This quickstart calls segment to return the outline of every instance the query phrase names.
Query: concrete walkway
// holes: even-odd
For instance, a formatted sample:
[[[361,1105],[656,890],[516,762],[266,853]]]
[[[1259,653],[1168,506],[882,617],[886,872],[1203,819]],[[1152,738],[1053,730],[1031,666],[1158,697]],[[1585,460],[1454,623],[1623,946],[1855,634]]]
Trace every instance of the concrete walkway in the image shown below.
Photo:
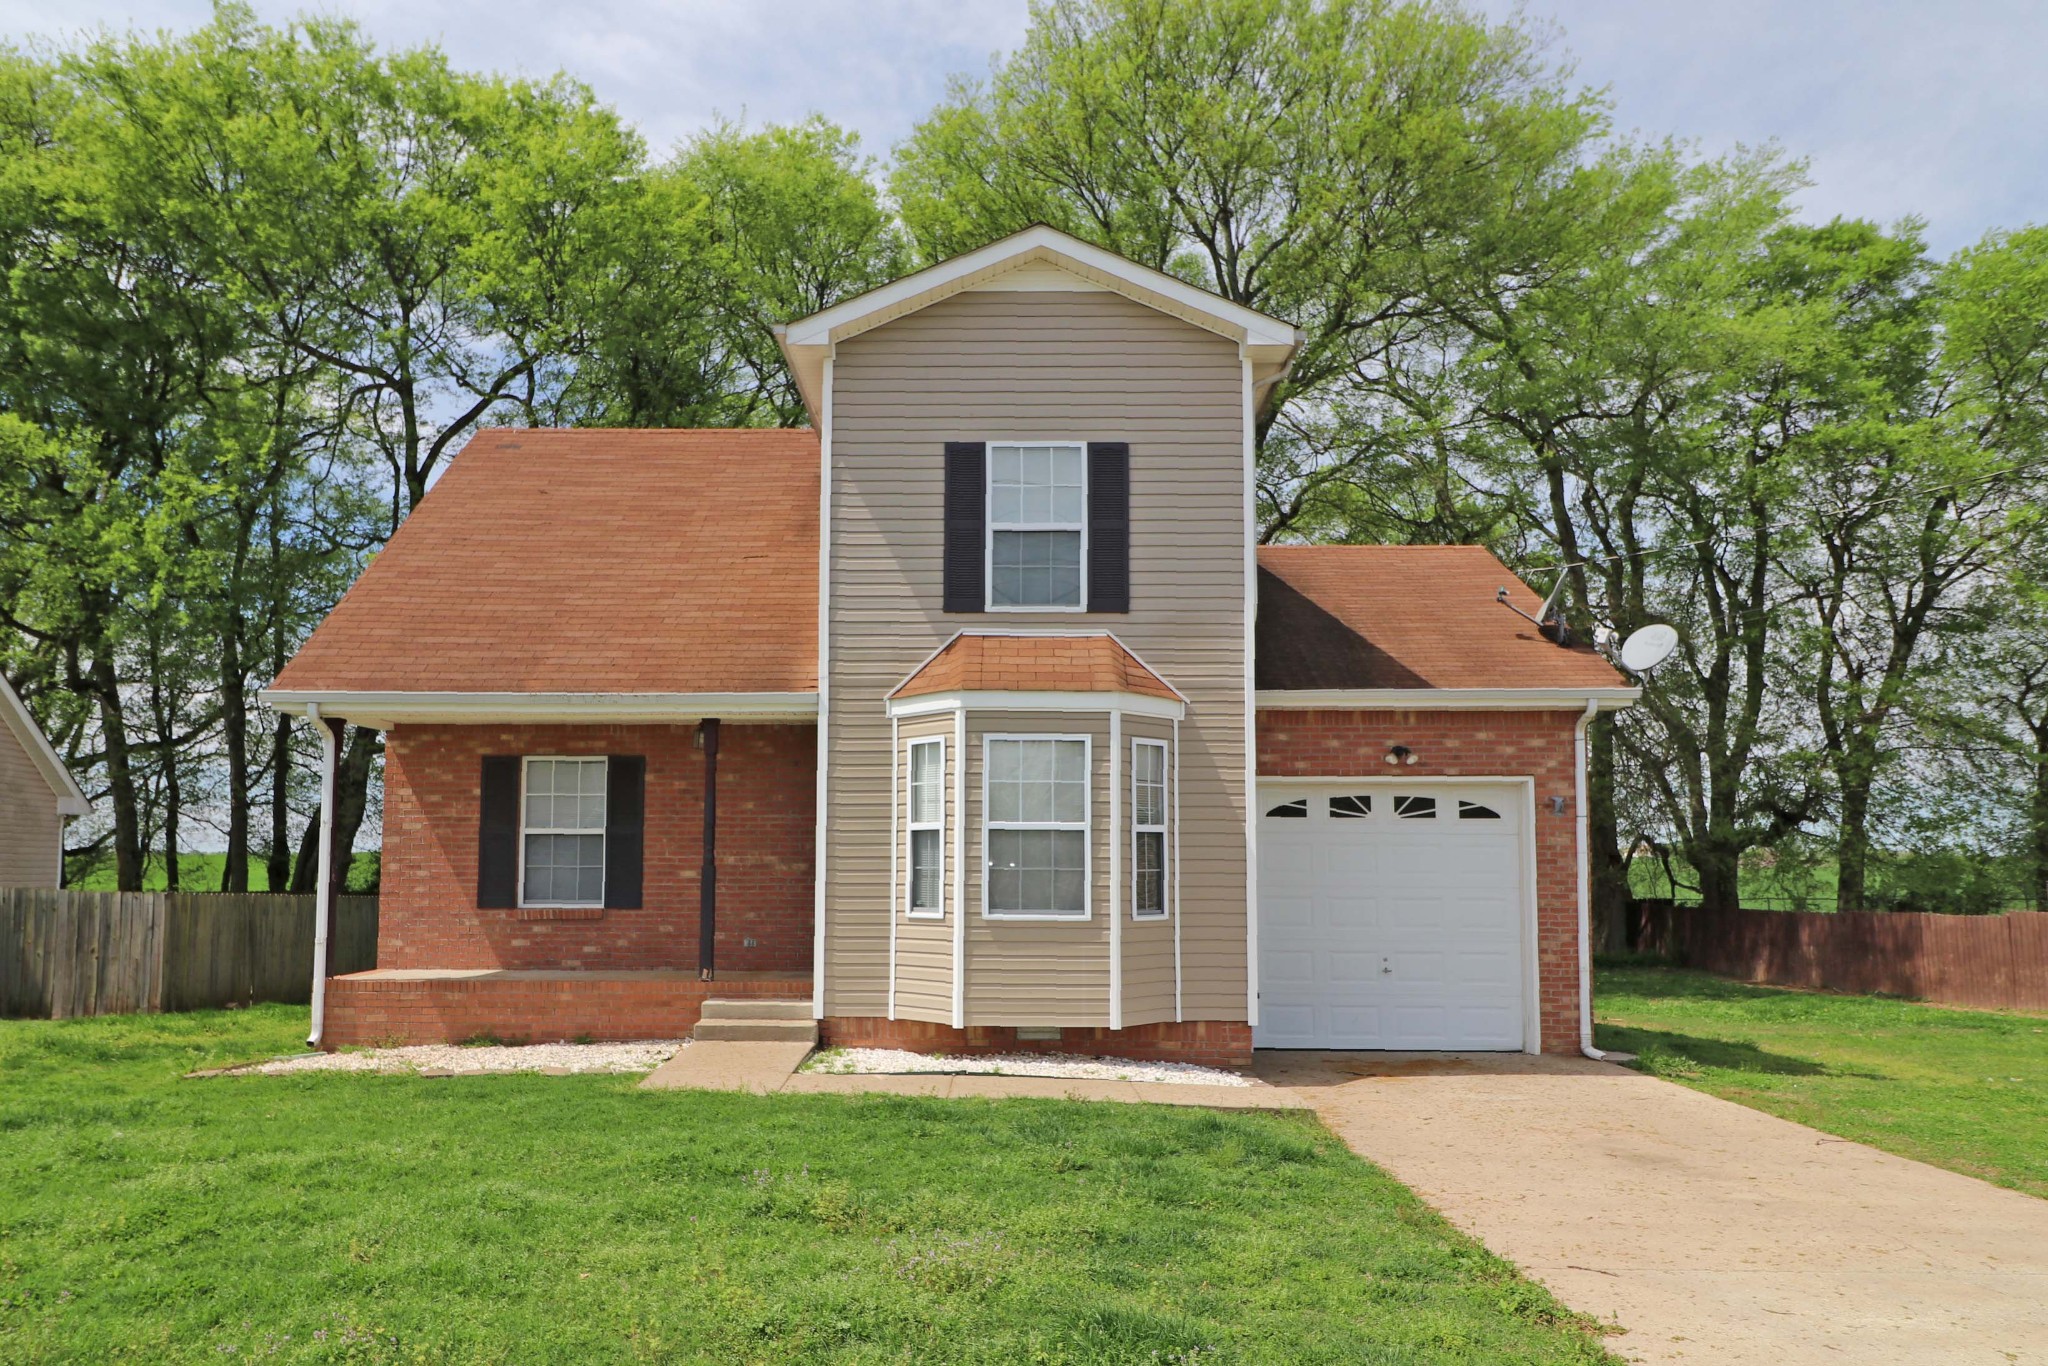
[[[1040,1098],[1147,1103],[1247,1110],[1293,1110],[1310,1108],[1308,1102],[1290,1090],[1261,1084],[1252,1087],[974,1074],[880,1074],[802,1073],[795,1071],[811,1050],[805,1044],[720,1041],[699,1041],[691,1044],[640,1082],[643,1089],[741,1090],[759,1094],[888,1094],[956,1098]]]
[[[2048,1202],[1888,1154],[1613,1065],[1512,1055],[1443,1056],[1261,1053],[1256,1071],[1269,1082],[1294,1088],[1355,1151],[1385,1168],[1458,1226],[1541,1281],[1570,1306],[1626,1328],[1606,1345],[1631,1361],[1651,1363],[1855,1363],[1859,1366],[2048,1363]]]

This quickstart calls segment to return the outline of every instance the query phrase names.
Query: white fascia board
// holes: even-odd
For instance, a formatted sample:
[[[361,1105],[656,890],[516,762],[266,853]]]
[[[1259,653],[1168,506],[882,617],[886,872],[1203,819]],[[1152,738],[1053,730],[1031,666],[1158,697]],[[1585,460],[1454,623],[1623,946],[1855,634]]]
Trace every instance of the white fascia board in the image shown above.
[[[1255,704],[1262,709],[1525,710],[1581,710],[1591,701],[1604,710],[1619,710],[1631,706],[1642,694],[1638,687],[1607,688],[1396,689],[1258,690]]]
[[[900,719],[961,711],[1080,712],[1106,714],[1113,710],[1132,715],[1180,720],[1186,713],[1186,703],[1176,699],[1116,692],[958,691],[891,700],[886,704],[889,716]]]
[[[826,346],[943,299],[1030,260],[1046,260],[1092,282],[1207,328],[1249,347],[1283,348],[1291,353],[1299,337],[1295,327],[1045,225],[1037,225],[867,292],[788,325],[781,337],[786,354],[805,347]]]
[[[666,723],[713,717],[738,720],[814,720],[818,714],[817,695],[812,692],[661,694],[384,692],[325,692],[267,689],[258,694],[263,702],[282,713],[303,716],[308,703],[318,703],[321,714],[379,730],[394,724],[428,722],[469,723]]]
[[[0,715],[37,768],[57,799],[58,813],[64,816],[82,816],[90,813],[91,807],[82,790],[48,739],[4,676],[0,674]]]

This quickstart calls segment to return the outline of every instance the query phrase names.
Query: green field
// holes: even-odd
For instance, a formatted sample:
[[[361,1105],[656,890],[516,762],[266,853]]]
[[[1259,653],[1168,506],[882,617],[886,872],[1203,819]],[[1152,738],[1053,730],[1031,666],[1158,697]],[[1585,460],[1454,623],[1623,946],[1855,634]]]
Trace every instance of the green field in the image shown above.
[[[1702,974],[1661,967],[1602,967],[1595,992],[1599,1047],[1638,1052],[1643,1070],[1822,1130],[2043,1197],[2048,1193],[2048,1017],[1956,1010],[1884,998],[1824,994],[1746,985]]]
[[[227,858],[224,853],[186,853],[179,857],[181,891],[219,891]],[[376,884],[380,857],[376,852],[358,852],[353,855],[348,884],[351,891],[360,891]],[[71,884],[80,890],[114,890],[116,886],[115,870],[111,860],[106,860],[82,875],[75,875]],[[165,888],[165,869],[160,856],[153,855],[146,861],[142,891],[159,891]],[[250,860],[248,890],[270,891],[266,865],[260,860]]]
[[[263,1006],[244,1012],[0,1024],[0,1362],[458,1362],[1537,1363],[1606,1361],[1599,1339],[1513,1268],[1455,1232],[1400,1185],[1352,1155],[1312,1118],[1103,1103],[637,1092],[634,1078],[317,1076],[178,1079],[190,1068],[289,1050],[307,1027],[304,1009]]]

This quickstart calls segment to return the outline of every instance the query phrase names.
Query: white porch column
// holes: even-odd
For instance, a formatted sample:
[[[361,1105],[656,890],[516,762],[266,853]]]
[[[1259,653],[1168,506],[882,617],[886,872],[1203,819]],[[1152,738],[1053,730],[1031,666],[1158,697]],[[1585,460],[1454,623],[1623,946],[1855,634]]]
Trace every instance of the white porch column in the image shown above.
[[[306,716],[318,727],[322,750],[320,811],[321,833],[318,849],[314,958],[312,967],[311,1026],[307,1042],[310,1047],[319,1047],[323,1035],[326,973],[333,897],[333,853],[339,744],[334,729],[322,715],[318,702],[308,702]]]

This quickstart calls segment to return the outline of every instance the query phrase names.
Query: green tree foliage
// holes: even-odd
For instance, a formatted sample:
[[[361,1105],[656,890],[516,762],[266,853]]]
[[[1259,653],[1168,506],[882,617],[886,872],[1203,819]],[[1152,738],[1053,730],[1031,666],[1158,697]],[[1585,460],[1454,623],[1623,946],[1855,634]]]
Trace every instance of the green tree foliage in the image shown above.
[[[264,858],[270,886],[310,885],[309,791],[310,736],[254,697],[478,426],[500,422],[789,423],[803,420],[769,326],[896,273],[900,239],[851,137],[818,119],[792,129],[716,129],[655,168],[637,137],[583,85],[463,74],[434,49],[382,52],[352,23],[318,17],[272,28],[231,3],[191,35],[103,36],[62,52],[0,54],[0,565],[4,663],[89,781],[104,813],[74,833],[79,858],[112,857],[119,886],[139,887],[146,856],[170,862],[199,824],[226,844],[225,887],[245,887],[251,858]],[[374,810],[375,734],[348,740],[339,806],[344,835]]]

